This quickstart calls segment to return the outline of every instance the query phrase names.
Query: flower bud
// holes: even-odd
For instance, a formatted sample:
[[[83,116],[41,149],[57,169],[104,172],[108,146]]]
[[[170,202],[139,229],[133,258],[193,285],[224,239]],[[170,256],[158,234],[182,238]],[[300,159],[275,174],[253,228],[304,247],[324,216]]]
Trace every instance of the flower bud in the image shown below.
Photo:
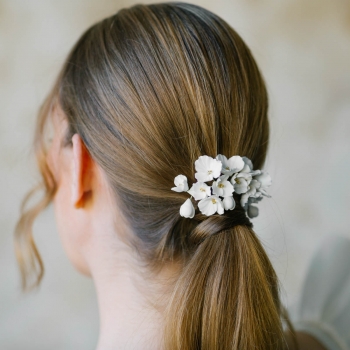
[[[187,218],[193,218],[195,214],[195,210],[191,200],[189,197],[181,206],[180,209],[180,215]]]

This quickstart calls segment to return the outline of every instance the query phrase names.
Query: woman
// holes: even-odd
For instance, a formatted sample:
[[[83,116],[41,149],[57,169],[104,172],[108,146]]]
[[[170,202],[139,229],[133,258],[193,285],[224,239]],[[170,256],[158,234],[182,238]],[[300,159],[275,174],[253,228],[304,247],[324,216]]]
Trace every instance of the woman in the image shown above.
[[[237,155],[248,157],[256,169],[261,169],[265,160],[269,137],[268,102],[265,84],[250,51],[237,33],[221,18],[198,6],[177,2],[148,5],[135,5],[97,23],[86,31],[73,48],[40,112],[35,139],[36,150],[46,196],[36,207],[23,214],[17,226],[17,254],[22,271],[24,288],[33,275],[39,284],[43,273],[43,265],[32,238],[30,228],[36,215],[53,200],[58,229],[68,256],[78,270],[93,278],[97,292],[100,314],[100,333],[98,349],[280,349],[294,346],[293,336],[285,336],[283,329],[284,312],[279,299],[278,281],[274,270],[252,227],[238,192],[233,193],[236,206],[224,212],[206,216],[197,208],[193,215],[181,215],[180,209],[189,196],[187,192],[171,191],[175,177],[181,174],[191,183],[195,182],[195,161],[204,155],[214,158],[220,154],[229,157]],[[323,348],[310,336],[299,333],[300,347],[319,349]],[[54,127],[54,137],[50,147],[45,142],[46,128],[51,121]]]

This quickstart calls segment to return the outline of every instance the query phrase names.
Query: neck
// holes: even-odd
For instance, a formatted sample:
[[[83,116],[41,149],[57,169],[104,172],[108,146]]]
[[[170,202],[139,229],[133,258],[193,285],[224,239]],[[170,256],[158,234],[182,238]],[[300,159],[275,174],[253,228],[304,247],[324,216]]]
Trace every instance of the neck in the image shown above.
[[[90,258],[90,269],[97,293],[100,321],[100,331],[97,350],[122,349],[129,349],[156,350],[161,348],[163,329],[163,313],[160,307],[160,297],[165,294],[159,288],[155,290],[155,280],[151,279],[145,280],[140,266],[135,264],[135,259],[131,258],[130,247],[119,242],[117,247],[107,244],[108,248],[94,246],[94,258]]]
[[[99,278],[94,276],[99,308],[100,322],[100,332],[97,350],[122,349],[160,349],[162,317],[162,315],[154,309],[149,304],[132,283],[133,277],[126,273],[111,277],[109,280]]]

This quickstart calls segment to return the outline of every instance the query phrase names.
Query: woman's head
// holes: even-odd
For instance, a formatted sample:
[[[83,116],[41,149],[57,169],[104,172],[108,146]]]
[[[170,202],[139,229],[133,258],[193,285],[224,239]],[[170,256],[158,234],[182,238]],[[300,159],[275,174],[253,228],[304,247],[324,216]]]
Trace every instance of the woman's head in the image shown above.
[[[36,213],[53,199],[60,233],[67,251],[76,266],[85,273],[89,273],[85,258],[78,248],[84,246],[84,220],[68,208],[72,201],[77,208],[82,195],[88,203],[91,183],[77,185],[76,180],[81,178],[81,166],[91,170],[105,183],[117,223],[122,222],[128,233],[125,238],[151,268],[163,266],[175,260],[181,263],[182,269],[174,287],[166,330],[168,347],[175,349],[194,349],[195,343],[203,349],[239,348],[246,349],[258,344],[261,349],[271,349],[282,340],[277,279],[270,263],[252,229],[242,221],[230,226],[235,215],[239,216],[242,208],[208,217],[198,212],[192,220],[179,216],[179,208],[187,198],[186,194],[170,191],[177,174],[185,174],[190,182],[194,182],[194,161],[201,155],[241,155],[250,158],[256,168],[262,168],[268,144],[267,94],[265,85],[250,51],[237,33],[224,21],[212,13],[198,6],[175,2],[150,5],[134,5],[94,25],[85,32],[71,51],[57,80],[40,113],[36,135],[36,142],[39,165],[43,174],[46,196],[38,207],[22,217],[16,232],[34,248],[31,262],[35,267],[34,257],[39,257],[31,237],[24,229],[30,225]],[[48,157],[43,138],[44,130],[50,114],[55,125],[55,138]],[[220,330],[225,329],[219,341]],[[73,198],[68,198],[68,193],[73,193]]]
[[[193,162],[202,154],[214,156],[219,153],[231,155],[240,154],[251,158],[255,166],[260,167],[265,157],[268,140],[267,101],[265,87],[251,54],[239,36],[221,20],[209,12],[189,4],[164,4],[162,5],[138,6],[124,10],[92,27],[84,34],[70,54],[58,83],[58,101],[68,121],[68,128],[65,140],[68,147],[75,132],[79,134],[91,155],[105,172],[113,191],[120,200],[121,208],[136,235],[141,241],[145,249],[152,251],[176,223],[182,220],[177,213],[184,199],[184,195],[168,191],[176,174],[181,173],[194,180]]]

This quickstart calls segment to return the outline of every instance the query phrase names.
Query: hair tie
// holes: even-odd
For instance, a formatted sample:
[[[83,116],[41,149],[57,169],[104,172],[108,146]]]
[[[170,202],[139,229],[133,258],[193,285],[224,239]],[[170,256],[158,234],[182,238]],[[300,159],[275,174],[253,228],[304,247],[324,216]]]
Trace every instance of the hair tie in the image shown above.
[[[176,192],[188,192],[191,196],[180,206],[180,215],[187,218],[193,218],[195,214],[195,209],[191,199],[194,198],[198,203],[198,207],[202,214],[209,216],[217,213],[221,215],[226,210],[233,210],[236,205],[233,193],[241,195],[240,204],[250,218],[258,216],[258,208],[254,204],[262,200],[263,196],[272,197],[265,192],[272,182],[270,175],[266,172],[259,170],[253,170],[253,165],[250,159],[236,155],[228,159],[225,155],[218,154],[215,159],[206,155],[200,156],[195,162],[195,177],[198,181],[193,183],[190,190],[188,184],[187,177],[181,174],[175,177],[174,182],[175,186],[170,189]],[[211,181],[211,185],[206,183]]]

